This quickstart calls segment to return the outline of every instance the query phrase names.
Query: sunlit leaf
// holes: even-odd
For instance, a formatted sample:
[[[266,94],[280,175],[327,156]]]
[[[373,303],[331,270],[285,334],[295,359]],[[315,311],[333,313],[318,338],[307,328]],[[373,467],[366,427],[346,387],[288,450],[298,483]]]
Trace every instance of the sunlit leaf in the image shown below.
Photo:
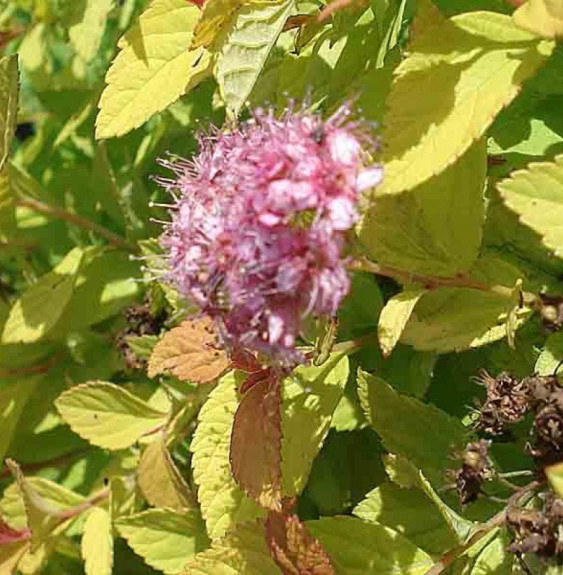
[[[100,110],[96,122],[96,137],[100,139],[118,137],[141,125],[154,114],[164,109],[195,86],[210,73],[210,57],[203,49],[189,50],[194,27],[200,11],[196,6],[184,0],[154,0],[134,25],[119,42],[120,51],[106,76],[106,86],[99,103]]]
[[[111,575],[114,561],[113,552],[113,541],[111,519],[108,511],[102,508],[95,508],[89,513],[84,525],[84,532],[82,537],[81,548],[82,556],[85,562],[85,571],[86,575]]]
[[[154,431],[163,426],[169,415],[153,408],[121,387],[105,382],[92,382],[76,386],[65,392],[56,400],[56,407],[63,418],[77,434],[95,445],[109,449],[122,449],[133,445],[141,436]]]
[[[519,26],[533,33],[546,38],[559,38],[563,37],[563,5],[560,0],[529,0],[522,5],[513,15],[514,22]]]

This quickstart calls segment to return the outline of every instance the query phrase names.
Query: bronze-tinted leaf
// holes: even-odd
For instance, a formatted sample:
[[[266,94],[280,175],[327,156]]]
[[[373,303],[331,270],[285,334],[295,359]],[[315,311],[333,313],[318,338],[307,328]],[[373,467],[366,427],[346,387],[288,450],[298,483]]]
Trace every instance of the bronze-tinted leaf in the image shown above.
[[[187,380],[197,383],[208,383],[216,379],[226,372],[230,366],[230,361],[225,352],[219,345],[213,329],[212,321],[208,318],[202,318],[187,321],[166,333],[156,346],[149,360],[148,371],[149,377],[153,377],[159,374],[167,372],[182,380]]]
[[[281,511],[281,416],[280,412],[281,400],[279,380],[273,376],[254,384],[243,397],[235,413],[230,448],[230,459],[233,476],[243,491],[266,508]]]
[[[311,575],[335,575],[335,571],[325,550],[319,540],[314,537],[296,515],[291,515],[275,512],[270,512],[266,521],[266,540],[272,556],[284,575],[300,575],[305,573]]]

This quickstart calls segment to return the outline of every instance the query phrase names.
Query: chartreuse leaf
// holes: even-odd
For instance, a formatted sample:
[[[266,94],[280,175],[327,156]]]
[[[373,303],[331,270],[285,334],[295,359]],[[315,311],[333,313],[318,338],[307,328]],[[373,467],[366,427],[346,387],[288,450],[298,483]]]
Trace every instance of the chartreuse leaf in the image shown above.
[[[515,306],[512,296],[474,289],[464,288],[441,288],[430,291],[421,297],[402,334],[401,341],[414,346],[417,350],[444,352],[461,350],[484,345],[505,337],[507,333],[507,318]],[[496,257],[486,256],[479,260],[469,273],[471,277],[488,285],[498,285],[513,288],[523,276],[517,268]],[[531,310],[524,306],[516,312],[511,329],[521,326],[531,315]]]
[[[81,550],[85,565],[85,571],[86,575],[112,575],[114,558],[113,555],[113,538],[111,520],[109,512],[102,508],[96,507],[89,513],[84,525],[84,530],[81,543]]]
[[[417,273],[444,276],[451,276],[469,269],[477,258],[481,244],[484,215],[484,194],[487,165],[487,157],[485,141],[481,139],[453,164],[429,181],[419,185],[409,192],[392,195],[376,195],[372,200],[361,221],[359,235],[368,255],[380,263]]]
[[[387,102],[388,107],[383,138],[385,142],[385,180],[377,189],[378,194],[393,193],[411,189],[448,167],[483,135],[497,113],[516,96],[522,83],[534,73],[550,54],[554,46],[552,41],[539,40],[529,33],[516,27],[509,16],[491,12],[469,12],[446,20],[434,11],[419,27],[419,33],[415,35],[407,58],[399,65]]]
[[[236,116],[245,104],[252,90],[268,56],[294,6],[294,0],[253,0],[242,5],[235,15],[231,26],[225,34],[220,50],[220,54],[215,67],[215,76],[218,82],[222,96],[228,108]]]
[[[28,542],[24,541],[17,542],[0,546],[0,573],[3,575],[11,575],[16,572],[16,568],[22,557],[24,556],[28,549]]]
[[[520,220],[541,236],[543,244],[554,251],[556,255],[563,256],[563,155],[559,155],[553,162],[531,163],[527,169],[513,172],[510,177],[498,183],[498,189],[504,202],[508,208],[517,214]]]
[[[190,48],[194,50],[201,47],[207,48],[212,47],[214,43],[218,40],[230,24],[234,16],[243,3],[243,0],[208,0],[203,3],[201,14],[194,29],[192,42]]]
[[[150,509],[140,513],[119,518],[115,525],[120,535],[125,538],[133,550],[144,559],[147,564],[154,568],[170,574],[179,573],[190,558],[207,547],[208,541],[203,521],[195,511],[185,511],[181,512],[170,509]]]
[[[15,430],[22,412],[22,411],[41,378],[41,376],[33,376],[31,377],[2,381],[0,388],[0,428],[2,432],[0,435],[0,461],[3,461],[6,452],[9,447]]]
[[[390,355],[398,341],[410,317],[413,310],[420,298],[425,292],[425,290],[407,290],[391,298],[386,304],[382,311],[379,319],[378,330],[379,343],[383,352],[384,356]]]
[[[391,483],[384,483],[367,494],[365,499],[356,506],[353,512],[356,516],[366,521],[382,524],[396,530],[429,554],[440,554],[446,549],[454,547],[459,542],[452,532],[437,508],[421,490],[414,488],[403,488]]]
[[[514,554],[509,552],[510,539],[505,531],[497,531],[495,537],[490,540],[477,556],[469,575],[511,575],[516,572],[515,568],[517,564]]]
[[[18,65],[17,56],[10,56],[8,57],[0,58],[0,171],[3,167],[9,154],[11,141],[15,130],[16,124],[18,105]]]
[[[144,451],[137,470],[138,484],[144,496],[150,505],[157,507],[167,507],[175,509],[192,508],[195,502],[190,489],[182,477],[173,460],[168,450],[163,436],[159,434],[159,437],[149,444]]]
[[[155,113],[165,109],[209,74],[210,55],[202,49],[189,50],[194,27],[200,12],[196,6],[184,0],[154,0],[140,16],[137,22],[120,40],[118,44],[120,51],[108,72],[106,78],[107,85],[99,102],[100,111],[96,120],[96,137],[100,139],[120,136],[139,126]]]
[[[332,416],[342,396],[349,374],[349,362],[347,357],[334,352],[323,366],[298,367],[283,383],[282,391],[282,493],[287,496],[296,496],[304,487],[310,472],[313,461],[320,450],[330,427]]]
[[[353,517],[340,516],[311,521],[305,523],[312,534],[319,540],[326,550],[337,573],[351,575],[424,575],[434,565],[431,557],[398,532],[385,526],[374,523],[369,523]]]
[[[45,508],[51,510],[64,511],[75,507],[84,503],[86,498],[58,484],[46,479],[39,477],[24,477],[26,489],[36,495],[37,499],[45,503]],[[28,525],[28,520],[26,516],[26,508],[23,497],[21,487],[21,483],[14,482],[4,490],[2,498],[0,501],[0,514],[7,523],[14,529],[25,529]]]
[[[282,575],[271,556],[266,545],[263,522],[258,522],[240,524],[222,540],[213,542],[210,549],[196,555],[188,561],[181,572],[182,575]]]
[[[2,343],[30,343],[38,341],[52,329],[64,311],[71,298],[79,269],[83,261],[85,251],[77,247],[70,251],[62,261],[50,272],[40,278],[35,284],[31,285],[13,305],[5,324],[2,336]],[[94,248],[86,248],[90,250]]]
[[[542,376],[554,374],[557,368],[559,363],[563,358],[563,332],[557,332],[552,334],[546,339],[544,348],[537,358],[534,370],[537,374]]]
[[[10,186],[9,173],[7,167],[0,169],[0,239],[6,240],[9,234],[13,233],[16,229],[15,199],[11,185]]]
[[[65,421],[73,431],[94,445],[108,449],[118,450],[131,446],[142,436],[164,425],[168,419],[168,414],[155,409],[148,404],[117,385],[105,382],[91,382],[73,387],[59,396],[55,403],[57,409]]]
[[[87,0],[84,6],[83,13],[80,21],[70,27],[68,32],[71,43],[80,57],[86,62],[92,60],[99,50],[102,38],[105,28],[108,16],[114,6],[114,0]]]
[[[529,0],[513,14],[514,22],[519,26],[533,33],[546,38],[559,38],[563,37],[563,5],[560,0]]]
[[[563,497],[563,463],[557,463],[559,464],[552,465],[545,468],[545,472],[552,487],[559,497]]]
[[[381,379],[360,370],[358,376],[359,393],[361,403],[371,424],[380,436],[385,447],[389,452],[404,456],[412,462],[434,481],[441,482],[443,470],[448,467],[453,450],[462,446],[465,440],[465,430],[459,421],[432,405],[424,403],[415,398],[400,394]]]
[[[39,548],[53,533],[55,529],[68,520],[62,512],[71,508],[84,501],[84,498],[51,482],[43,483],[43,487],[47,487],[48,497],[44,497],[40,491],[36,489],[34,483],[25,478],[19,466],[13,460],[7,460],[7,464],[15,478],[23,506],[27,525],[31,531],[31,538],[32,550]],[[5,519],[9,520],[9,514],[3,514]]]
[[[252,520],[264,514],[256,503],[242,492],[233,479],[229,460],[230,442],[234,416],[238,403],[234,374],[228,374],[221,379],[204,404],[199,414],[197,427],[191,444],[193,476],[198,488],[197,495],[209,535],[213,539],[221,538],[235,523]]]

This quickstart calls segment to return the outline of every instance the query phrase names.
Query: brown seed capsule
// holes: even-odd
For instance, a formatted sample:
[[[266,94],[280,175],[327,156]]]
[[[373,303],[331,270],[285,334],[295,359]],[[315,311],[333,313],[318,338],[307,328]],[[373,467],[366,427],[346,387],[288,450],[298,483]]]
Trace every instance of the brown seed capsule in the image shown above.
[[[524,382],[506,372],[502,372],[495,379],[486,372],[482,371],[478,382],[486,386],[487,398],[480,408],[480,417],[476,427],[493,436],[502,433],[506,425],[515,423],[522,419],[530,408],[528,387]]]
[[[540,294],[540,299],[542,303],[540,310],[540,314],[542,318],[544,327],[550,332],[560,331],[563,326],[563,296],[549,296],[545,294]]]
[[[482,440],[477,441],[468,443],[460,457],[462,461],[462,465],[460,469],[451,473],[455,482],[456,489],[462,505],[469,503],[477,499],[481,491],[482,482],[491,478],[492,472],[492,468],[488,453],[490,441]]]

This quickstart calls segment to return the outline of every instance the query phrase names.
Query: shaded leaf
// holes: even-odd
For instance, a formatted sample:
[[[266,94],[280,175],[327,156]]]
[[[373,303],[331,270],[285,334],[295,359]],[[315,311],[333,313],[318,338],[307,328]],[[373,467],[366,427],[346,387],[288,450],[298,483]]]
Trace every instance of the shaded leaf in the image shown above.
[[[434,351],[438,352],[459,351],[470,348],[482,346],[507,336],[507,319],[514,306],[512,287],[524,276],[517,268],[498,258],[487,256],[479,260],[470,272],[470,276],[486,285],[499,285],[509,289],[505,295],[487,291],[465,288],[442,288],[430,291],[421,297],[401,337],[402,342],[409,344],[422,351]],[[525,306],[517,310],[511,329],[519,328],[531,315],[531,310]]]
[[[294,0],[253,0],[242,4],[236,13],[219,49],[220,53],[215,69],[215,74],[224,100],[228,108],[233,111],[234,115],[238,114],[246,103],[268,56],[294,7]]]
[[[416,488],[403,488],[390,483],[384,483],[367,494],[366,498],[354,508],[353,513],[363,520],[387,526],[397,531],[430,554],[441,554],[446,549],[454,547],[459,542],[450,529],[443,516],[424,492]]]
[[[425,575],[433,564],[432,558],[403,536],[388,527],[372,523],[368,523],[356,518],[340,516],[305,523],[309,530],[321,543],[326,550],[337,573],[349,575],[394,575],[399,573],[403,575]]]
[[[184,0],[153,0],[149,7],[142,13],[137,22],[120,40],[118,44],[120,51],[106,75],[106,87],[99,101],[99,113],[96,120],[96,138],[101,139],[120,136],[139,126],[155,113],[164,109],[194,87],[209,74],[210,57],[203,49],[189,50],[192,39],[193,29],[200,12],[196,6]]]
[[[373,198],[361,221],[359,233],[360,239],[370,257],[382,264],[427,275],[450,276],[466,271],[473,265],[479,255],[485,211],[484,196],[487,160],[485,139],[480,139],[460,158],[442,172],[408,192],[390,195],[378,194]]]
[[[71,26],[68,31],[70,40],[78,55],[87,63],[94,58],[99,50],[109,13],[110,13],[114,6],[114,0],[87,0],[84,6],[84,10],[79,22]]]
[[[300,575],[304,573],[312,575],[334,575],[335,572],[325,551],[319,541],[311,535],[305,524],[301,522],[298,516],[274,512],[270,512],[265,523],[266,539],[270,552],[276,563],[284,575]]]
[[[258,502],[263,507],[281,512],[281,444],[282,436],[280,407],[281,409],[280,381],[273,376],[254,384],[244,395],[234,415],[230,446],[230,459],[233,476],[243,491]]]
[[[77,247],[70,251],[62,261],[50,272],[43,276],[26,290],[20,298],[13,304],[3,329],[2,338],[2,343],[31,343],[39,340],[51,330],[60,318],[71,299],[78,272],[83,261],[85,251]]]
[[[393,297],[387,302],[380,315],[378,327],[378,335],[381,348],[385,357],[390,355],[398,341],[410,317],[413,310],[420,298],[425,292],[425,290],[411,290],[404,291]]]
[[[85,562],[85,571],[86,575],[110,575],[113,571],[113,543],[112,528],[110,514],[105,509],[99,508],[95,508],[89,513],[84,525],[84,530],[81,545],[81,550],[82,556]]]
[[[21,541],[5,545],[0,545],[0,573],[3,575],[11,575],[16,572],[16,568],[22,558],[28,550],[29,543]]]
[[[442,471],[448,467],[452,451],[462,446],[465,440],[465,430],[459,421],[432,405],[423,403],[417,399],[400,394],[379,378],[361,371],[358,375],[359,393],[361,402],[372,425],[382,439],[384,445],[389,452],[405,456],[434,480],[442,479]]]
[[[563,256],[563,155],[559,155],[553,162],[531,163],[527,169],[513,172],[510,178],[501,181],[498,185],[498,189],[504,202],[510,210],[516,213],[522,222],[540,235],[544,244],[559,256]]]
[[[153,408],[148,404],[117,385],[105,382],[91,382],[73,387],[59,396],[55,403],[57,409],[63,418],[70,426],[73,431],[94,445],[109,449],[122,449],[133,445],[140,437],[157,429],[166,423],[168,415]]]
[[[155,347],[149,361],[148,372],[150,378],[164,372],[169,372],[180,379],[192,381],[198,383],[207,383],[215,380],[225,373],[230,367],[230,361],[224,351],[220,348],[217,337],[213,330],[213,323],[208,317],[195,320],[188,320],[165,334]]]
[[[133,550],[145,560],[148,565],[164,572],[172,574],[180,572],[187,561],[194,555],[207,547],[208,541],[204,525],[199,516],[194,512],[180,512],[169,509],[151,509],[140,513],[123,517],[117,520],[116,527],[120,535],[125,538]]]
[[[516,27],[508,16],[491,12],[469,12],[448,20],[432,15],[414,36],[408,56],[399,66],[387,102],[388,108],[383,139],[386,143],[385,181],[377,189],[379,194],[394,193],[413,188],[449,166],[483,135],[497,113],[516,96],[522,83],[535,72],[551,53],[554,43],[547,41],[539,41],[530,34]]]
[[[222,540],[213,542],[210,549],[198,554],[188,561],[181,573],[185,575],[280,575],[280,571],[271,557],[267,548],[264,533],[264,527],[262,522],[240,524]]]
[[[8,156],[12,139],[16,126],[18,106],[18,61],[17,56],[0,57],[0,170],[2,170]]]
[[[174,509],[192,508],[195,502],[190,489],[182,477],[173,460],[166,446],[165,438],[161,435],[146,447],[141,458],[137,471],[139,487],[150,505],[157,507],[168,507]]]
[[[194,50],[201,47],[208,48],[214,44],[231,22],[237,11],[244,4],[244,0],[206,0],[203,4],[200,16],[195,26],[193,37],[190,49]]]

